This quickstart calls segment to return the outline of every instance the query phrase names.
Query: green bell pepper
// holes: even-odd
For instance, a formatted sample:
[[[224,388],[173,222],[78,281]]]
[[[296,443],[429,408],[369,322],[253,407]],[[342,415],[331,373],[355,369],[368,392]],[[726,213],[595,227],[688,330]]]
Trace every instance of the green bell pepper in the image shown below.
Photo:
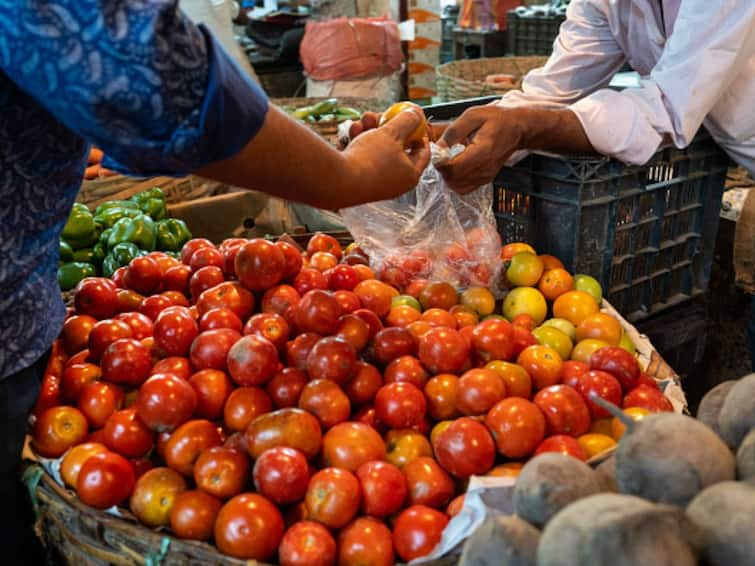
[[[164,192],[158,187],[146,190],[131,197],[131,201],[137,204],[138,208],[145,214],[149,215],[155,221],[164,219],[167,215],[166,200]]]
[[[94,253],[93,248],[84,248],[73,251],[73,262],[95,264],[95,257]]]
[[[100,215],[111,209],[116,208],[128,208],[136,210],[140,210],[138,206],[135,202],[128,200],[115,200],[113,201],[108,201],[104,203],[97,206],[94,213],[95,217]]]
[[[145,255],[147,254],[135,244],[128,242],[123,242],[115,245],[105,257],[102,264],[102,272],[105,277],[111,277],[118,268],[128,265],[132,259]]]
[[[86,206],[80,203],[75,203],[72,208],[70,215],[64,227],[61,235],[71,246],[74,249],[89,247],[95,242],[98,235],[96,232],[96,226],[93,215]]]
[[[181,255],[180,251],[166,251],[163,253],[165,253],[169,256],[180,261],[181,257]]]
[[[144,250],[151,251],[155,250],[157,236],[155,223],[151,217],[145,214],[141,214],[131,218],[122,218],[113,225],[112,230],[108,237],[107,243],[108,249],[112,249],[118,244],[124,242],[130,242],[135,244],[140,248]]]
[[[94,245],[93,249],[94,265],[101,265],[107,252],[106,240],[104,237],[104,231],[103,235],[98,242]]]
[[[158,221],[156,224],[157,236],[157,249],[164,251],[179,251],[186,242],[190,240],[192,236],[184,221],[173,218]]]
[[[132,218],[143,213],[139,208],[121,207],[111,207],[107,209],[95,214],[94,218],[95,222],[102,225],[106,229],[111,228],[116,222],[122,218]]]
[[[73,248],[65,240],[61,239],[59,241],[59,261],[65,263],[73,261]]]
[[[96,270],[93,264],[82,262],[69,262],[63,264],[59,267],[57,276],[60,288],[65,291],[69,290],[75,287],[80,281],[86,277],[91,277],[96,275]]]

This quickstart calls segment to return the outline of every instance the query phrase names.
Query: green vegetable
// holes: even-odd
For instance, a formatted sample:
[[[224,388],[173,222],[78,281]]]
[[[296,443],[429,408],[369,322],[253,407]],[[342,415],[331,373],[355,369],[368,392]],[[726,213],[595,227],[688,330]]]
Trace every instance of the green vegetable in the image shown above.
[[[164,192],[158,186],[135,195],[130,199],[135,203],[144,214],[148,215],[155,221],[163,219],[167,216],[166,199]]]
[[[338,107],[336,112],[337,119],[341,119],[345,120],[348,119],[357,120],[361,118],[361,112],[353,108],[347,107]]]
[[[71,246],[65,240],[61,239],[59,242],[59,261],[64,263],[73,261],[73,250]]]
[[[84,248],[73,251],[73,262],[95,264],[95,257],[94,253],[93,248]]]
[[[182,220],[170,218],[158,221],[156,224],[157,236],[157,249],[164,251],[179,251],[184,244],[192,238],[192,236],[187,226]]]
[[[331,113],[329,114],[324,114],[319,116],[318,121],[324,122],[328,122],[333,121],[336,119],[336,115]]]
[[[140,210],[138,206],[135,202],[128,200],[115,200],[106,202],[97,206],[94,213],[95,217],[100,215],[109,210],[115,208],[128,208],[136,210]]]
[[[122,242],[115,245],[105,257],[102,266],[102,272],[105,277],[111,277],[114,272],[119,268],[128,265],[130,261],[136,257],[146,255],[146,252],[140,249],[136,244],[128,242]]]
[[[181,255],[180,251],[165,251],[166,254],[171,257],[175,259],[179,260],[181,259]]]
[[[155,223],[151,217],[145,214],[141,214],[131,218],[122,218],[115,223],[107,240],[107,245],[109,249],[113,249],[117,244],[124,242],[130,242],[136,244],[139,248],[150,251],[154,251],[156,244],[156,228]]]
[[[100,224],[107,229],[111,228],[116,222],[122,218],[132,218],[142,213],[141,209],[133,207],[114,206],[95,214],[94,219],[96,223]]]
[[[89,247],[95,243],[98,237],[96,231],[96,227],[93,215],[86,206],[80,203],[75,203],[72,208],[71,212],[62,232],[62,236],[71,246],[74,249]]]
[[[307,106],[294,110],[292,114],[295,118],[302,120],[308,118],[312,113],[312,106]]]
[[[68,262],[59,267],[57,276],[60,288],[65,291],[69,290],[75,287],[82,279],[96,275],[96,270],[93,264],[82,262]]]
[[[92,247],[94,260],[93,263],[100,266],[107,252],[106,240],[103,231],[103,234],[98,242]]]
[[[337,98],[331,98],[319,102],[314,105],[311,110],[311,114],[318,115],[318,116],[331,113],[336,109],[338,102]]]

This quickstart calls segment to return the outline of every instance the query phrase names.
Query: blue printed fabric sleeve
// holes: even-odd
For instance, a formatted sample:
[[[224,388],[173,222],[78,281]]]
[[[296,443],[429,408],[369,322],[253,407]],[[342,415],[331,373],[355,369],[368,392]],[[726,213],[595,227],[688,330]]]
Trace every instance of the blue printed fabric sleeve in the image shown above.
[[[0,69],[23,90],[32,96],[66,126],[103,149],[112,159],[110,166],[136,174],[149,175],[184,174],[237,153],[262,127],[269,103],[261,89],[237,66],[208,31],[195,25],[178,9],[176,0],[0,0]]]

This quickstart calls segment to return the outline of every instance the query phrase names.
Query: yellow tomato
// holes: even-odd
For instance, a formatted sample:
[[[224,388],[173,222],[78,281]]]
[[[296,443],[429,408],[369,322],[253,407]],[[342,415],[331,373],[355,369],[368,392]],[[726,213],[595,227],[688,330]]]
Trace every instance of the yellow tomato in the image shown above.
[[[487,288],[481,287],[470,287],[461,294],[461,305],[474,311],[480,316],[486,316],[493,313],[495,308],[495,298]]]
[[[622,336],[620,341],[618,345],[622,348],[634,355],[636,352],[636,348],[630,337],[625,333]]]
[[[557,351],[561,358],[565,360],[569,359],[573,346],[571,339],[566,334],[554,327],[550,326],[541,326],[534,329],[532,333],[539,343],[549,347]]]
[[[425,456],[432,457],[432,449],[428,440],[424,435],[416,431],[409,429],[403,430],[392,430],[387,433],[385,439],[387,452],[386,459],[391,463],[400,468],[417,458]]]
[[[503,315],[510,321],[520,314],[529,314],[538,326],[544,321],[547,313],[547,304],[542,294],[537,289],[529,287],[519,287],[510,291],[506,296],[503,303]]]
[[[506,261],[512,259],[515,254],[522,252],[528,252],[532,254],[537,254],[534,248],[528,244],[521,242],[516,242],[508,244],[502,247],[501,254],[501,260]]]
[[[574,342],[576,341],[576,327],[572,323],[565,319],[557,318],[552,318],[543,322],[542,326],[551,326],[556,328],[565,334]]]
[[[588,459],[594,456],[602,453],[616,446],[616,440],[610,436],[598,433],[589,433],[579,436],[577,440],[584,450]]]
[[[529,252],[521,252],[514,255],[507,270],[506,275],[507,279],[515,286],[532,286],[536,285],[543,273],[543,260],[534,254]]]
[[[633,407],[622,410],[627,415],[634,421],[640,421],[651,414],[649,410],[639,407]],[[615,416],[612,420],[612,436],[614,440],[619,441],[623,435],[626,429],[625,425],[617,418]]]
[[[601,340],[606,342],[613,346],[618,345],[623,334],[623,330],[619,321],[612,316],[601,312],[597,312],[586,317],[580,322],[576,329],[576,336],[578,341],[590,338]]]
[[[423,117],[420,123],[414,131],[406,140],[409,145],[417,143],[422,143],[423,139],[427,136],[427,123],[424,117],[424,112],[420,106],[411,102],[405,101],[396,103],[391,106],[382,114],[379,122],[379,126],[383,126],[392,119],[404,111],[413,109],[417,111],[419,115]]]
[[[597,350],[610,345],[603,341],[594,339],[586,339],[577,343],[571,353],[571,359],[589,364],[590,356]]]

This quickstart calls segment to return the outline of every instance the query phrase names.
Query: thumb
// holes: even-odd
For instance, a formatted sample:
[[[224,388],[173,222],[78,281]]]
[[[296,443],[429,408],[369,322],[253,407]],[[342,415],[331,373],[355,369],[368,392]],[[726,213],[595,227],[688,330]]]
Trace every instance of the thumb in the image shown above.
[[[465,144],[471,135],[479,129],[485,122],[484,117],[476,113],[467,112],[460,117],[446,128],[441,138],[441,142],[449,148],[457,144]]]
[[[392,119],[385,124],[382,129],[397,141],[405,142],[408,137],[421,125],[425,115],[421,111],[413,109],[407,109],[402,111]]]

